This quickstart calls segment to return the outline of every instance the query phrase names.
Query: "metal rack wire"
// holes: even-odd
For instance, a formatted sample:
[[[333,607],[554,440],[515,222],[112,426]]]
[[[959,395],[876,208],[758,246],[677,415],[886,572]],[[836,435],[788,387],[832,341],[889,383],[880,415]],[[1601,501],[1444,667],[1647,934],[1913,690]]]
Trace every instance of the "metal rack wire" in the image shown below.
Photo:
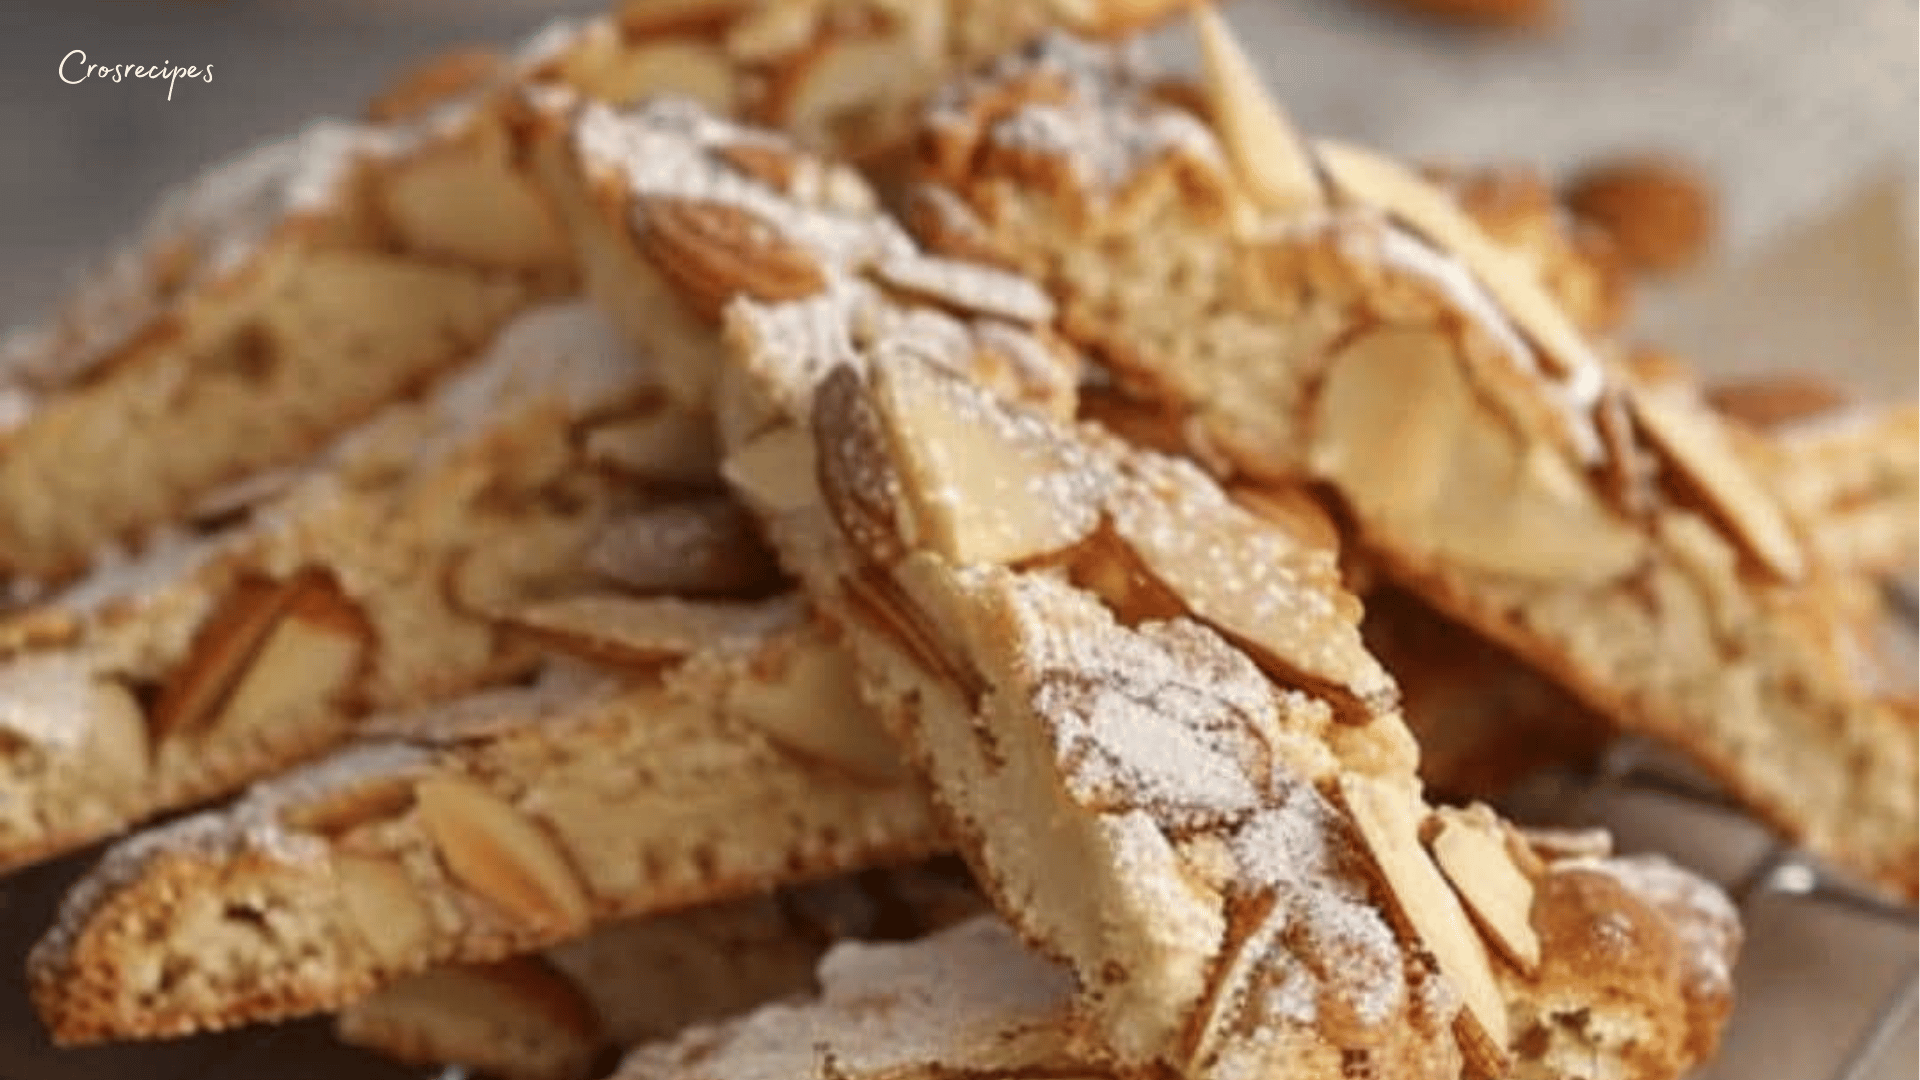
[[[1818,905],[1848,911],[1891,926],[1916,927],[1915,909],[1895,903],[1840,878],[1803,851],[1776,839],[1736,877],[1722,884],[1745,917],[1760,898],[1777,897],[1802,905]],[[1595,769],[1591,784],[1579,792],[1575,815],[1588,818],[1592,807],[1612,793],[1645,795],[1708,812],[1746,817],[1743,810],[1718,789],[1669,768],[1658,751],[1638,741],[1625,741],[1612,748]],[[1862,1080],[1878,1062],[1892,1037],[1920,1005],[1920,962],[1910,962],[1828,1076],[1833,1080]],[[1912,622],[1910,606],[1905,617]]]

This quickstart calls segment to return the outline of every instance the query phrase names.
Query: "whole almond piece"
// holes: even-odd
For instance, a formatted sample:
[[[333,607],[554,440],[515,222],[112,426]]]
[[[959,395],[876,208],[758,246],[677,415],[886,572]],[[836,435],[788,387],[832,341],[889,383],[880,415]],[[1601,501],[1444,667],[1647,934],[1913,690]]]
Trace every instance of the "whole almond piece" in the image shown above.
[[[1710,186],[1693,168],[1669,157],[1645,156],[1602,162],[1573,178],[1564,199],[1574,212],[1603,230],[1631,267],[1644,272],[1669,272],[1695,263],[1710,246],[1716,229],[1717,212]]]
[[[570,934],[587,925],[592,907],[576,871],[542,829],[504,799],[466,777],[443,773],[420,781],[414,791],[422,824],[454,877],[528,927],[542,934]]]
[[[1465,27],[1518,29],[1542,27],[1551,23],[1557,16],[1556,0],[1373,0],[1376,4],[1434,20]]]

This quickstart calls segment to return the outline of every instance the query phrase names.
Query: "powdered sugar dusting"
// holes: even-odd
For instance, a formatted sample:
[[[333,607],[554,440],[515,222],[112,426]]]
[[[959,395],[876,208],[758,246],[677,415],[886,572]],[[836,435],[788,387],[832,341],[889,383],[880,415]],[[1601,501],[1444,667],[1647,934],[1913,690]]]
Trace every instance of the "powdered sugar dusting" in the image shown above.
[[[1604,873],[1665,915],[1683,946],[1690,993],[1708,997],[1721,997],[1731,992],[1731,968],[1742,938],[1739,914],[1726,894],[1709,881],[1657,855],[1643,854],[1602,859],[1573,859],[1554,864],[1554,871],[1581,869]]]
[[[812,1075],[1000,1075],[1002,1070],[1060,1067],[1087,1074],[1096,1067],[1084,1058],[1074,1070],[1067,1017],[1073,984],[1065,971],[1029,953],[1002,922],[980,917],[911,944],[838,944],[820,963],[821,996],[806,1002],[769,1006],[731,1024],[690,1030],[672,1042],[638,1049],[623,1064],[618,1076],[654,1080],[698,1077],[702,1080],[785,1080]]]
[[[1010,82],[1034,77],[1065,83],[1065,95],[1052,95],[996,118],[983,137],[995,146],[1020,153],[1045,155],[1066,170],[1081,190],[1099,196],[1112,195],[1148,165],[1173,154],[1199,160],[1220,171],[1226,168],[1224,153],[1202,121],[1186,112],[1150,106],[1123,90],[1138,78],[1136,52],[1087,42],[1057,32],[988,68],[977,82],[963,82],[938,95],[928,106],[927,123],[936,130],[954,132],[969,125],[975,94],[997,94]]]
[[[664,98],[649,102],[627,116],[594,102],[582,106],[572,132],[574,149],[590,172],[614,175],[624,191],[641,198],[677,198],[724,204],[746,212],[831,266],[848,268],[870,264],[888,255],[912,256],[914,245],[892,219],[878,213],[841,211],[821,204],[809,206],[737,171],[713,153],[719,148],[751,141],[757,137],[712,116],[697,104],[686,99]],[[647,228],[643,203],[636,206],[636,228]],[[820,180],[817,189],[824,192],[832,187]]]
[[[0,388],[10,401],[5,413],[17,421],[32,415],[28,406],[37,394],[80,377],[184,295],[220,283],[245,270],[279,229],[300,218],[324,215],[344,197],[349,181],[361,164],[394,151],[397,143],[390,131],[366,125],[321,120],[293,137],[269,143],[209,172],[161,200],[136,241],[82,276],[64,307],[48,324],[16,329],[0,339]]]
[[[1439,250],[1400,227],[1382,222],[1371,228],[1342,227],[1334,231],[1343,252],[1355,260],[1376,262],[1425,281],[1446,297],[1451,307],[1490,339],[1515,369],[1549,394],[1560,412],[1567,432],[1586,463],[1599,462],[1605,450],[1593,414],[1605,387],[1597,359],[1576,366],[1568,381],[1553,378],[1543,369],[1537,352],[1521,338],[1504,311],[1456,257]]]
[[[28,656],[0,666],[0,730],[55,752],[76,751],[84,740],[86,727],[75,720],[86,716],[93,702],[95,675],[85,657],[66,654]]]

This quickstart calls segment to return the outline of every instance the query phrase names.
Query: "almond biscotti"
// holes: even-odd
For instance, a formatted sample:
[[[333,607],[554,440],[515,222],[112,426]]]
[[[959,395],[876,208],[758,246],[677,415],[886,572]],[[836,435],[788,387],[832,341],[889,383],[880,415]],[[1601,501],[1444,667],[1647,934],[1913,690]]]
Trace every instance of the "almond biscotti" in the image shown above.
[[[774,0],[632,0],[602,19],[550,25],[511,55],[448,79],[419,79],[380,102],[378,123],[320,123],[208,173],[161,203],[136,240],[90,271],[44,324],[20,328],[0,340],[0,603],[35,600],[120,547],[144,548],[154,528],[188,513],[201,498],[259,471],[294,464],[376,409],[470,360],[515,310],[573,288],[576,262],[551,202],[529,170],[515,115],[522,93],[553,85],[617,104],[669,92],[788,129],[809,143],[867,158],[899,143],[921,98],[941,80],[1055,26],[1097,35],[1136,28],[1178,9],[1172,0],[1080,3],[997,0],[778,2]]]
[[[797,402],[787,426],[771,426],[729,451],[727,471],[821,605],[843,619],[868,692],[930,782],[950,830],[1004,916],[1073,971],[1087,1018],[1120,1065],[1217,1077],[1284,1068],[1290,1076],[1334,1076],[1362,1067],[1396,1077],[1498,1074],[1521,1058],[1563,1076],[1514,1025],[1549,947],[1531,929],[1532,885],[1495,816],[1429,808],[1414,776],[1418,750],[1397,713],[1393,683],[1360,644],[1357,603],[1340,589],[1331,558],[1232,502],[1195,468],[1001,402],[952,373],[967,367],[965,338],[943,357],[911,332],[873,330],[851,311],[835,367],[790,315],[825,298],[732,308],[744,396]],[[1622,998],[1616,990],[1573,986],[1565,993],[1605,1016],[1583,1048],[1645,1076],[1676,1076],[1715,1040],[1713,1013],[1674,1009],[1671,997]],[[790,455],[796,429],[811,443],[817,488],[764,468],[773,448]],[[1681,875],[1699,893],[1731,911],[1709,884]]]
[[[530,605],[552,599],[579,609],[580,594],[661,591],[720,594],[766,587],[777,576],[738,516],[708,497],[681,495],[697,474],[657,434],[678,426],[648,368],[594,312],[576,304],[540,308],[515,320],[484,358],[419,403],[398,405],[274,489],[238,492],[206,532],[161,545],[136,562],[100,570],[49,601],[0,622],[0,864],[16,865],[84,844],[162,812],[230,791],[345,740],[367,712],[419,707],[531,668],[545,622],[569,613]],[[711,484],[712,459],[697,463]]]
[[[160,826],[117,844],[68,896],[57,923],[29,958],[34,1004],[60,1042],[173,1035],[338,1008],[400,978],[451,963],[483,963],[553,945],[611,919],[677,910],[797,881],[925,855],[945,846],[922,792],[856,694],[851,662],[795,598],[756,602],[627,600],[569,633],[583,656],[610,638],[631,654],[620,665],[555,658],[528,685],[490,690],[427,711],[375,717],[354,747],[256,786],[233,805]]]
[[[942,1080],[959,1076],[1058,1075],[1119,1080],[1142,1074],[1117,1065],[1088,1035],[1075,1009],[1070,973],[1030,952],[1005,924],[983,917],[906,944],[839,944],[821,961],[817,996],[780,1003],[635,1049],[614,1075],[619,1080],[756,1080],[763,1077],[831,1077],[837,1080]],[[1587,993],[1594,984],[1610,984],[1639,999],[1663,997],[1676,1015],[1688,1009],[1686,986],[1715,986],[1730,938],[1731,914],[1713,902],[1701,907],[1667,889],[1668,882],[1690,880],[1658,859],[1561,858],[1543,866],[1532,921],[1564,957],[1584,957],[1584,970],[1565,965],[1544,979]],[[1583,1012],[1554,1015],[1550,991],[1525,1010],[1541,1020],[1529,1037],[1548,1047],[1541,1064],[1525,1063],[1509,1074],[1521,1080],[1588,1075],[1596,1063],[1581,1044],[1581,1030],[1595,1018]],[[1640,1059],[1606,1075],[1631,1078],[1666,1074]],[[1353,1072],[1285,1074],[1350,1077]]]
[[[1193,455],[1222,475],[1320,483],[1331,492],[1367,560],[1440,611],[1504,645],[1617,724],[1678,745],[1792,838],[1904,894],[1916,888],[1916,752],[1911,723],[1857,658],[1869,651],[1856,603],[1864,575],[1828,561],[1791,504],[1771,493],[1692,386],[1641,379],[1595,345],[1545,289],[1533,264],[1495,243],[1445,194],[1388,160],[1351,146],[1299,139],[1215,16],[1199,16],[1212,87],[1204,114],[1172,104],[1116,53],[1058,39],[953,88],[929,107],[918,231],[937,248],[1002,259],[1031,271],[1061,302],[1063,329],[1102,360],[1127,392],[1163,406]]]
[[[814,989],[814,969],[824,951],[838,941],[913,939],[983,912],[984,900],[961,880],[918,867],[868,872],[662,916],[617,922],[545,952],[487,964],[441,968],[396,982],[344,1008],[335,1025],[343,1040],[416,1064],[455,1063],[503,1080],[585,1080],[604,1053],[670,1038],[693,1024],[713,1022]]]
[[[573,111],[604,125],[606,175],[625,187],[627,213],[613,219],[643,239],[664,232],[684,258],[658,279],[707,321],[719,296],[733,350],[710,383],[729,479],[818,604],[845,627],[867,691],[930,781],[943,817],[1001,911],[1042,949],[1069,961],[1097,1039],[1124,1064],[1215,1075],[1287,1061],[1290,1075],[1334,1075],[1360,1061],[1393,1074],[1453,1076],[1545,1050],[1509,1028],[1508,964],[1522,985],[1543,964],[1527,920],[1531,891],[1496,818],[1430,812],[1413,777],[1418,751],[1397,713],[1395,684],[1360,644],[1358,603],[1340,589],[1333,554],[1235,503],[1190,464],[1132,448],[1092,427],[1068,427],[1077,365],[1044,330],[1052,309],[1019,279],[979,265],[927,257],[790,147],[675,104],[620,114]],[[1615,1061],[1644,1055],[1647,1076],[1672,1075],[1715,1041],[1716,1015],[1650,999],[1618,1001],[1587,1049]],[[763,151],[742,167],[739,146]]]
[[[110,544],[144,541],[146,530],[181,515],[208,492],[256,471],[292,464],[386,403],[472,356],[506,317],[535,294],[531,282],[390,247],[367,193],[373,176],[400,148],[401,134],[369,126],[321,123],[213,171],[163,202],[136,242],[85,277],[62,309],[43,325],[16,330],[0,344],[0,583],[10,599],[29,600],[82,571]]]

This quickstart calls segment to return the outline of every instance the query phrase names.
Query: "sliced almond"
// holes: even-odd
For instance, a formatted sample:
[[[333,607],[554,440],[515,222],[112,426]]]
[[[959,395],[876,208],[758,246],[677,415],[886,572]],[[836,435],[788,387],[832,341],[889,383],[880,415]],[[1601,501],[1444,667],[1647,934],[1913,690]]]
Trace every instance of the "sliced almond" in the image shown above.
[[[1603,828],[1560,828],[1530,827],[1520,830],[1509,840],[1510,852],[1519,862],[1520,854],[1512,848],[1523,847],[1537,859],[1542,859],[1550,863],[1570,859],[1602,859],[1614,854],[1612,834]]]
[[[1019,323],[1044,324],[1052,320],[1055,308],[1049,296],[1032,281],[992,267],[915,253],[886,257],[873,267],[874,277],[898,289],[969,313],[983,314]]]
[[[345,908],[378,966],[390,970],[403,970],[419,963],[433,935],[430,915],[404,870],[396,862],[380,856],[343,852],[332,858],[332,866]]]
[[[814,476],[817,468],[813,438],[804,428],[779,426],[733,449],[724,461],[722,471],[731,486],[750,507],[763,515],[772,516],[805,508],[814,504],[821,492]]]
[[[1322,387],[1312,426],[1311,466],[1321,478],[1334,482],[1355,511],[1362,528],[1426,546],[1440,556],[1494,572],[1566,582],[1609,581],[1635,567],[1646,549],[1644,535],[1601,503],[1582,475],[1549,445],[1529,445],[1484,406],[1470,388],[1450,338],[1435,327],[1383,327],[1357,336],[1334,360]]]
[[[938,371],[930,362],[903,359],[877,365],[871,396],[889,433],[899,466],[902,501],[912,528],[924,544],[955,561],[1011,563],[1065,549],[1091,533],[1098,523],[1099,479],[1074,445],[1060,437],[1047,419],[1002,405],[974,385]]]
[[[1244,184],[1264,208],[1280,212],[1321,206],[1325,198],[1307,150],[1229,27],[1210,2],[1195,3],[1192,12],[1206,74],[1212,117],[1222,144]]]
[[[1797,580],[1805,571],[1805,557],[1779,506],[1754,478],[1731,445],[1720,422],[1692,390],[1681,388],[1640,389],[1629,396],[1633,411],[1649,439],[1674,468],[1694,484],[1748,552],[1784,580]]]
[[[376,201],[403,245],[411,251],[476,264],[485,268],[521,271],[560,271],[571,266],[572,250],[560,221],[529,175],[517,168],[509,136],[499,123],[476,123],[449,141],[404,157],[382,175],[376,187]]]
[[[636,592],[688,596],[716,595],[757,596],[773,590],[783,578],[776,560],[761,542],[750,515],[732,500],[707,499],[658,506],[616,520],[595,541],[585,556],[588,567],[609,581]]]
[[[1142,468],[1110,494],[1108,508],[1114,529],[1152,574],[1182,599],[1194,615],[1251,649],[1262,664],[1291,678],[1305,678],[1329,695],[1347,718],[1359,720],[1390,713],[1397,707],[1398,687],[1366,648],[1359,635],[1360,603],[1343,588],[1333,555],[1231,502],[1196,468],[1184,462],[1141,457]]]
[[[95,680],[90,686],[84,712],[87,725],[86,761],[89,774],[104,787],[135,790],[145,781],[151,762],[146,716],[131,693],[118,682]]]
[[[584,448],[590,461],[649,481],[690,484],[710,484],[714,479],[719,452],[711,418],[675,406],[663,399],[652,405],[591,426],[584,435]]]
[[[1819,416],[1834,414],[1849,404],[1850,396],[1830,378],[1810,372],[1786,372],[1765,374],[1719,382],[1708,387],[1705,391],[1709,406],[1722,416],[1764,430],[1778,429]]]
[[[406,978],[348,1006],[338,1017],[337,1028],[343,1040],[408,1062],[434,1064],[452,1061],[510,1080],[584,1080],[603,1041],[600,1021],[582,990],[542,957],[520,956],[490,964],[448,966]]]
[[[694,99],[717,115],[731,115],[737,111],[739,89],[734,68],[718,45],[692,40],[666,40],[621,49],[582,89],[595,99],[615,105],[624,105],[667,93]]]
[[[282,823],[291,830],[331,837],[403,816],[413,805],[413,776],[402,773],[398,775],[385,775],[319,793],[313,797],[293,802],[281,811]]]
[[[1531,882],[1516,865],[1509,852],[1505,834],[1496,821],[1444,807],[1435,813],[1441,824],[1430,845],[1435,860],[1482,931],[1499,952],[1529,977],[1539,969],[1540,943],[1530,923],[1534,889]]]
[[[1382,878],[1389,899],[1403,925],[1435,959],[1441,972],[1459,993],[1465,1007],[1456,1023],[1461,1045],[1472,1066],[1487,1076],[1505,1075],[1509,1037],[1505,1000],[1496,982],[1485,947],[1456,896],[1421,845],[1419,833],[1424,811],[1414,784],[1344,773],[1339,779],[1339,791]]]
[[[773,80],[765,105],[757,117],[768,124],[793,133],[804,143],[817,144],[830,138],[859,147],[867,134],[852,125],[877,120],[875,104],[896,99],[896,86],[908,72],[922,70],[937,58],[919,55],[907,34],[839,34],[804,51]]]
[[[769,0],[753,5],[755,10],[740,17],[729,27],[725,42],[727,53],[739,60],[766,62],[801,51],[813,38],[824,7],[820,0]]]
[[[850,654],[815,635],[791,639],[785,648],[765,651],[757,657],[753,670],[730,687],[725,710],[748,721],[777,743],[807,759],[826,764],[858,780],[878,785],[897,784],[905,774],[898,752],[860,696],[856,671]]]
[[[826,284],[825,271],[808,251],[782,236],[778,229],[742,207],[716,201],[666,197],[644,197],[637,201],[638,242],[652,264],[697,314],[717,324],[722,306],[737,293],[770,303],[801,299],[819,292]]]
[[[1340,548],[1339,528],[1323,503],[1303,485],[1282,485],[1266,483],[1236,484],[1229,493],[1233,500],[1257,516],[1279,525],[1303,544],[1337,554]]]
[[[1405,222],[1445,252],[1455,255],[1501,305],[1510,319],[1538,346],[1553,371],[1577,387],[1596,392],[1605,379],[1601,364],[1577,328],[1557,304],[1538,277],[1519,257],[1495,243],[1451,197],[1403,166],[1364,149],[1340,143],[1321,142],[1316,145],[1319,159],[1337,189],[1357,201],[1382,208]]]
[[[83,625],[73,611],[58,607],[35,607],[7,614],[0,626],[0,658],[32,650],[59,648],[77,640]]]
[[[524,925],[543,935],[568,935],[586,926],[592,907],[579,876],[543,829],[498,795],[467,778],[453,774],[442,774],[421,780],[415,787],[416,806],[424,827],[453,877]]]
[[[186,659],[164,684],[152,710],[150,725],[155,743],[202,729],[242,677],[295,593],[297,585],[255,577],[240,578],[226,598],[194,635]]]
[[[851,366],[842,366],[829,373],[816,389],[810,425],[809,449],[804,459],[814,460],[814,477],[775,476],[765,460],[751,462],[763,472],[762,481],[778,483],[782,490],[775,499],[816,490],[846,540],[868,561],[883,568],[896,560],[908,546],[902,535],[910,528],[900,479],[890,459],[886,426],[868,395],[863,381]],[[764,436],[748,448],[756,452],[763,447],[783,449],[782,442]]]
[[[280,617],[206,727],[223,737],[296,723],[324,708],[337,707],[369,655],[374,633],[354,604],[343,596],[325,574],[302,574]]]
[[[745,9],[755,4],[758,0],[621,0],[616,9],[616,17],[624,34],[630,38],[643,39],[674,34],[687,34],[721,26]]]
[[[650,667],[710,648],[733,636],[749,633],[764,621],[765,606],[694,602],[671,597],[636,597],[619,594],[589,594],[530,604],[504,615],[504,621],[562,649],[601,663]]]

